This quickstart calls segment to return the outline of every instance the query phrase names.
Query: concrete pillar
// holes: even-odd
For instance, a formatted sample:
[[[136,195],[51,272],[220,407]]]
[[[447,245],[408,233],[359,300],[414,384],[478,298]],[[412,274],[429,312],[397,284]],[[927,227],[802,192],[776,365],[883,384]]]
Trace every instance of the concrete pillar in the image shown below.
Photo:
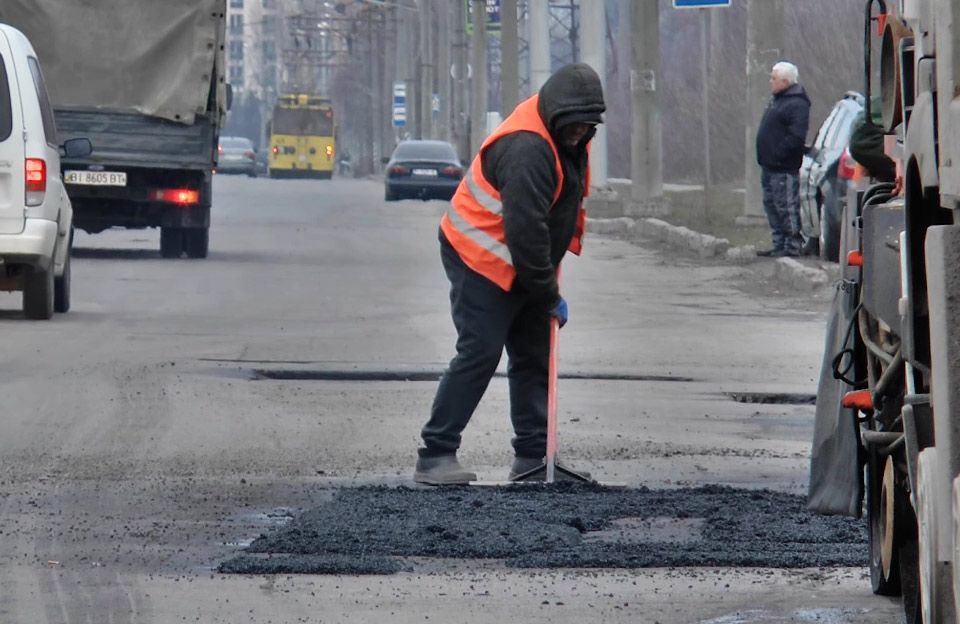
[[[436,72],[437,86],[440,102],[440,110],[437,116],[437,121],[435,132],[437,137],[446,141],[452,141],[451,122],[451,102],[452,90],[451,67],[452,47],[450,10],[446,2],[441,2],[436,8],[437,30],[436,52],[437,64]]]
[[[519,102],[519,50],[517,4],[517,0],[501,0],[501,115],[505,118],[510,114]]]
[[[762,207],[762,193],[760,187],[760,170],[756,162],[756,133],[764,110],[770,97],[769,75],[772,67],[781,57],[784,34],[782,0],[747,0],[747,43],[746,60],[747,88],[745,114],[745,194],[744,215],[737,221],[743,223],[762,223],[766,221]]]
[[[472,74],[472,93],[470,145],[471,155],[477,152],[486,135],[486,116],[488,105],[486,30],[486,0],[472,0]]]
[[[419,7],[419,63],[420,67],[419,84],[420,136],[425,139],[434,138],[432,103],[435,82],[434,75],[436,65],[434,52],[432,44],[432,0],[420,0]]]
[[[551,73],[550,38],[549,33],[549,0],[528,0],[529,47],[530,63],[530,87],[532,93],[536,93],[549,77]]]
[[[637,0],[631,4],[630,23],[633,32],[630,87],[631,99],[631,164],[632,194],[630,202],[625,202],[625,214],[636,216],[661,212],[663,207],[662,162],[662,135],[658,96],[659,48],[659,13],[658,0]]]
[[[606,63],[605,44],[606,26],[605,3],[600,3],[581,11],[581,59],[599,73],[606,93]],[[605,124],[600,124],[597,129],[597,133],[592,141],[592,146],[590,158],[591,172],[591,186],[598,188],[607,188],[607,133]]]
[[[472,155],[470,151],[470,137],[467,123],[470,109],[468,67],[468,51],[466,29],[466,16],[465,5],[458,3],[452,3],[448,5],[454,25],[454,51],[453,110],[453,127],[454,143],[457,148],[459,156],[463,161],[470,162]]]

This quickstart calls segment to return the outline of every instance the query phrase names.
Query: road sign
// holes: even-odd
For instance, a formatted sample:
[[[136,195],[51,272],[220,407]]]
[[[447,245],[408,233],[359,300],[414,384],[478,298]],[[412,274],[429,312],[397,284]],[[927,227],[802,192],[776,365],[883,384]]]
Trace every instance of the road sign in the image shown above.
[[[673,0],[673,8],[716,8],[729,7],[731,4],[731,0]]]
[[[486,20],[486,31],[489,33],[495,33],[500,31],[501,25],[500,11],[501,13],[500,0],[485,0]],[[472,35],[473,29],[472,15],[473,13],[473,2],[470,0],[464,0],[466,11],[466,31],[468,36]]]
[[[405,127],[406,123],[406,82],[398,81],[393,84],[393,127]]]

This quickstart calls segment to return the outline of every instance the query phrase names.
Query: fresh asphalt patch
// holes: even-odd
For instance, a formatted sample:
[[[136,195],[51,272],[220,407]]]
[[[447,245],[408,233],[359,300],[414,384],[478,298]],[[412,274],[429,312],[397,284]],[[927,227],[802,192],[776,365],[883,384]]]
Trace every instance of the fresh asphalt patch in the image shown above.
[[[258,537],[240,554],[218,566],[225,573],[389,574],[457,560],[522,568],[624,568],[716,566],[782,568],[865,566],[867,550],[866,522],[852,518],[816,515],[806,510],[804,497],[787,493],[716,486],[665,490],[606,488],[597,484],[560,483],[480,487],[420,488],[373,486],[340,489],[322,505],[304,512],[289,523]]]

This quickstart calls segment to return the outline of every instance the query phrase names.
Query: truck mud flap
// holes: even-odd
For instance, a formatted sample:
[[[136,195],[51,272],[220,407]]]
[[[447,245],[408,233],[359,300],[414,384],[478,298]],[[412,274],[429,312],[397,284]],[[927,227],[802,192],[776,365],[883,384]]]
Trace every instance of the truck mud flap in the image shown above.
[[[842,407],[841,401],[845,393],[854,388],[834,375],[834,357],[844,349],[852,349],[855,331],[853,325],[858,297],[856,281],[841,280],[837,285],[831,305],[817,395],[814,436],[812,448],[808,497],[808,509],[816,512],[857,517],[861,515],[864,490],[859,428],[856,410]],[[852,353],[845,360],[852,358]]]

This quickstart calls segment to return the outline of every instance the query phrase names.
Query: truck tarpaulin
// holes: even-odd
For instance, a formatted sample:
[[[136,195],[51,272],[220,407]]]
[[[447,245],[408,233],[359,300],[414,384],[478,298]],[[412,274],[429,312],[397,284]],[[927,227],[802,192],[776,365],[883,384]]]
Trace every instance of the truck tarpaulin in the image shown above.
[[[1,0],[0,5],[0,22],[13,23],[29,37],[38,53],[54,108],[100,109],[134,112],[192,125],[195,115],[205,112],[212,82],[211,71],[220,41],[218,30],[223,28],[222,0],[71,0]]]
[[[812,511],[857,517],[861,515],[864,488],[860,458],[860,442],[856,410],[841,407],[844,394],[853,388],[841,379],[836,379],[833,374],[833,360],[838,353],[852,345],[855,316],[856,288],[853,283],[843,280],[838,283],[832,303],[825,341],[824,356],[817,396],[814,437],[811,458],[808,506]],[[847,355],[842,362],[850,362],[851,356]],[[852,366],[847,376],[853,375]]]

